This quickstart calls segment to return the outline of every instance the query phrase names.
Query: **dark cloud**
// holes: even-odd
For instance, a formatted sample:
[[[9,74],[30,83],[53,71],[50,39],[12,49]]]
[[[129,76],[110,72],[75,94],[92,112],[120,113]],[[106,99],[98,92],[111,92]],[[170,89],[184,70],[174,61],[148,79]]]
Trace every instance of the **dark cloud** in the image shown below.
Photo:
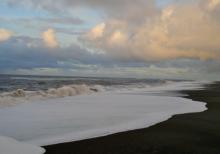
[[[206,78],[206,75],[200,75],[202,74],[206,74],[209,76],[213,74],[217,74],[215,77],[220,73],[218,68],[220,67],[220,63],[215,61],[204,61],[189,59],[169,60],[157,62],[147,62],[130,60],[112,59],[105,54],[101,54],[93,53],[84,48],[83,48],[76,44],[73,44],[68,47],[62,48],[49,49],[45,47],[43,42],[39,39],[27,37],[13,37],[7,41],[0,43],[0,73],[9,72],[17,72],[18,69],[21,72],[30,72],[35,74],[44,72],[49,71],[60,70],[57,72],[67,73],[68,76],[73,70],[75,73],[80,72],[85,75],[92,74],[103,75],[107,74],[110,75],[111,70],[112,74],[121,75],[128,75],[133,77],[138,76],[145,75],[151,77],[174,77],[178,78],[185,77],[192,78]]]
[[[65,17],[58,17],[56,18],[37,18],[33,19],[36,20],[49,23],[54,24],[67,24],[80,25],[84,23],[84,22],[83,20],[79,18]]]
[[[83,48],[76,44],[73,44],[67,47],[61,48],[56,48],[50,49],[45,46],[41,39],[39,39],[28,37],[13,37],[7,41],[0,43],[0,73],[2,69],[3,70],[11,69],[26,68],[24,69],[33,68],[47,67],[56,68],[71,68],[77,65],[74,64],[95,65],[108,65],[114,62],[110,59],[108,59],[105,55],[92,53]]]

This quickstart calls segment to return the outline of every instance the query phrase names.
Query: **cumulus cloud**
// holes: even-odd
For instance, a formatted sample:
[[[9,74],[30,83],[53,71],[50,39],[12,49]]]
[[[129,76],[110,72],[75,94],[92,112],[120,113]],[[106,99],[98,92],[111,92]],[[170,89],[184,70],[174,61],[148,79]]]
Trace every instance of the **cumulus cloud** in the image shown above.
[[[76,30],[67,24],[82,24],[79,20],[55,18],[51,19],[40,18],[37,20],[53,24],[46,27],[50,27],[55,24],[59,24],[59,26],[49,29],[42,34],[43,42],[48,48],[41,44],[40,45],[35,42],[30,42],[24,47],[19,45],[9,48],[13,44],[8,44],[4,51],[16,50],[16,54],[0,53],[1,66],[8,67],[6,64],[13,63],[15,67],[31,70],[26,66],[32,66],[32,68],[51,68],[58,69],[60,74],[65,74],[61,70],[68,69],[71,74],[71,70],[76,74],[81,71],[89,72],[95,74],[110,76],[114,72],[118,75],[124,74],[124,76],[138,75],[147,77],[154,73],[154,77],[161,76],[170,77],[203,78],[207,74],[210,78],[211,74],[215,74],[212,78],[219,79],[220,41],[220,5],[219,0],[189,0],[181,1],[171,0],[167,3],[159,7],[155,4],[156,0],[116,0],[41,0],[5,0],[11,5],[15,5],[19,4],[37,9],[42,9],[56,13],[53,17],[61,15],[59,11],[68,11],[68,17],[72,17],[74,11],[82,8],[89,12],[92,12],[95,18],[101,19],[100,23],[84,33],[84,30],[98,20],[93,20],[91,24],[86,25],[81,33],[76,35],[78,37],[77,43],[81,43],[79,47],[74,45],[67,47],[62,46],[58,48],[59,44],[56,38],[55,32],[64,32],[70,34]],[[22,60],[18,62],[12,61],[18,57]],[[45,63],[41,63],[42,57],[45,57]],[[49,50],[53,50],[52,54],[48,54]],[[31,51],[22,54],[22,51]],[[61,27],[60,24],[66,24]],[[35,71],[39,69],[31,69]]]
[[[102,28],[102,34],[98,38],[94,37],[94,39],[84,37],[88,46],[95,48],[98,48],[110,55],[114,57],[119,57],[129,59],[137,59],[145,61],[150,61],[171,59],[180,58],[193,58],[205,60],[210,59],[215,59],[220,60],[220,19],[210,10],[205,9],[211,5],[213,7],[218,5],[218,0],[213,0],[204,5],[195,4],[175,5],[164,8],[161,13],[150,17],[143,17],[144,23],[131,27],[129,23],[133,21],[112,20],[106,21],[104,30]],[[93,32],[91,31],[87,33]]]
[[[59,43],[58,43],[54,29],[50,29],[52,28],[49,29],[42,33],[42,37],[44,42],[47,47],[51,48],[55,48],[59,46]]]
[[[220,3],[220,0],[209,0],[208,7],[208,8],[212,10],[216,8]]]
[[[0,42],[3,41],[5,41],[9,39],[13,34],[13,32],[9,30],[0,28]]]
[[[156,62],[144,62],[129,60],[127,61],[123,59],[111,59],[107,54],[92,53],[76,44],[72,44],[71,46],[67,47],[56,48],[50,49],[44,46],[44,43],[41,39],[28,37],[13,37],[6,41],[0,43],[0,73],[6,73],[31,74],[40,75],[38,74],[51,75],[66,75],[89,76],[99,76],[130,77],[134,77],[171,78],[182,78],[182,77],[190,79],[212,79],[214,80],[219,79],[219,71],[220,63],[215,61],[206,61],[183,59],[169,61],[171,60]],[[51,49],[54,52],[50,52]]]
[[[102,23],[97,25],[92,29],[91,30],[87,35],[88,38],[93,40],[94,39],[101,38],[102,37],[106,26],[105,23]]]

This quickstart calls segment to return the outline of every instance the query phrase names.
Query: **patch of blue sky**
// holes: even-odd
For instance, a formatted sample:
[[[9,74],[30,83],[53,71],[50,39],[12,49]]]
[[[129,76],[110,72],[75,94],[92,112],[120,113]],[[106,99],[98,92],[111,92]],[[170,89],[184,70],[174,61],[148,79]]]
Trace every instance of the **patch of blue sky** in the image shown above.
[[[0,4],[0,18],[8,19],[3,22],[0,22],[0,27],[9,29],[16,32],[16,35],[24,35],[34,37],[40,37],[40,33],[47,28],[54,28],[71,29],[76,32],[79,32],[87,30],[93,27],[99,23],[103,20],[101,16],[100,17],[100,12],[95,11],[89,8],[77,8],[73,9],[70,13],[56,13],[54,14],[50,12],[40,9],[35,9],[23,6],[10,6],[5,3],[7,2],[3,0]],[[84,21],[84,23],[79,25],[75,24],[51,23],[41,22],[33,19],[42,18],[46,18],[44,19],[53,18],[61,18],[63,17],[69,17],[78,18]],[[22,21],[21,19],[30,19],[29,22]],[[63,39],[67,41],[64,36],[64,35],[68,35],[66,34],[61,34]],[[21,20],[21,22],[17,21]]]
[[[191,3],[196,3],[199,1],[197,0],[156,0],[156,5],[160,8],[161,8],[171,5],[176,4],[180,3],[178,4]]]
[[[39,30],[40,24],[35,27],[35,26],[31,24],[33,23],[24,23],[26,22],[20,23],[22,22],[17,23],[17,21],[10,20],[6,22],[0,22],[0,27],[3,28],[8,29],[12,31],[13,31],[15,36],[26,36],[35,37],[39,37],[40,29]]]
[[[3,2],[5,1],[1,2],[0,3],[0,16],[11,18],[12,17],[18,18],[31,17],[41,17],[46,16],[49,14],[46,11],[33,9],[27,7],[21,6],[10,6],[5,3]]]
[[[27,23],[23,22],[18,23],[19,19],[29,18],[32,19],[36,17],[43,17],[48,15],[48,13],[44,11],[41,11],[28,8],[20,6],[11,6],[7,5],[5,1],[3,0],[4,1],[0,2],[0,18],[5,19],[3,22],[0,22],[0,27],[3,28],[9,29],[15,32],[15,35],[27,35],[36,36],[37,33],[36,30],[31,28],[31,25],[27,25],[29,24]],[[29,26],[29,28],[27,27]]]
[[[178,0],[156,0],[156,5],[160,8],[164,7],[172,3],[173,2]]]

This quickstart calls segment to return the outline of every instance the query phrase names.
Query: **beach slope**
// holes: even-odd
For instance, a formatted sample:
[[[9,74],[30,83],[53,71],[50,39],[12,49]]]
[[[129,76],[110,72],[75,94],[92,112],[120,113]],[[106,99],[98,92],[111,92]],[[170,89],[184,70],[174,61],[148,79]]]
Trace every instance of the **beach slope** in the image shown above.
[[[212,84],[207,85],[205,89],[188,91],[181,91],[185,94],[188,94],[187,98],[197,101],[207,102],[208,110],[204,112],[187,114],[177,115],[167,121],[158,124],[148,128],[125,132],[98,138],[80,141],[47,146],[43,147],[46,149],[46,154],[104,154],[102,153],[109,154],[178,154],[220,154],[220,117],[220,83],[217,82]]]

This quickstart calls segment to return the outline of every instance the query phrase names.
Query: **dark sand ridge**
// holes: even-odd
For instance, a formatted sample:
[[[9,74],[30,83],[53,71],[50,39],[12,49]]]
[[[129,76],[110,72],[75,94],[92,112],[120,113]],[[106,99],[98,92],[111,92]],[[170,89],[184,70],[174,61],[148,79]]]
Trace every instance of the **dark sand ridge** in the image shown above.
[[[103,137],[79,141],[75,142],[65,143],[43,147],[47,150],[46,154],[220,154],[220,81],[213,84],[207,85],[205,89],[201,90],[189,91],[182,91],[182,93],[188,94],[187,98],[197,101],[207,102],[208,110],[201,113],[197,113],[177,115],[167,121],[158,124],[148,128],[125,132],[115,134]]]

